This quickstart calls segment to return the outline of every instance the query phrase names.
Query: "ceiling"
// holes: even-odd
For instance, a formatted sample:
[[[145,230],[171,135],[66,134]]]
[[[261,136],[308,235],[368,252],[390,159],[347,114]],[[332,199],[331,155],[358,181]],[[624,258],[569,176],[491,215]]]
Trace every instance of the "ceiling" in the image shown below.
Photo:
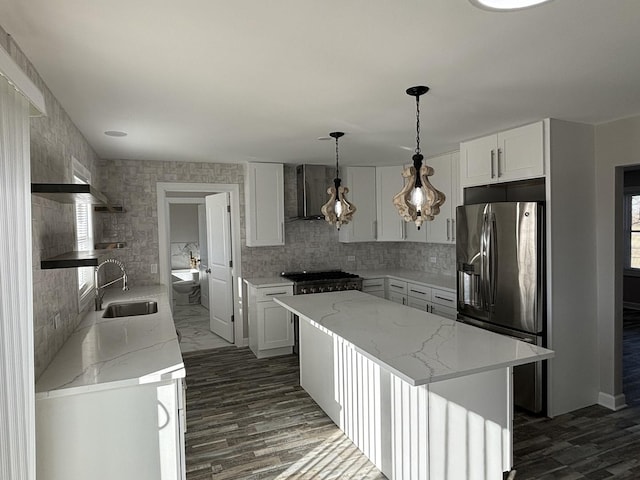
[[[0,0],[0,25],[13,36],[82,133],[102,158],[227,162],[333,163],[336,155],[333,140],[318,141],[336,129],[347,133],[340,141],[340,164],[365,165],[399,164],[408,161],[415,146],[415,100],[404,93],[409,86],[428,85],[431,89],[421,100],[421,145],[426,156],[457,149],[460,141],[548,117],[597,124],[640,113],[640,0],[554,0],[542,6],[503,14],[479,9],[466,0],[235,0],[231,1],[195,0],[112,0],[99,2],[82,0]],[[106,130],[126,131],[127,137],[107,137]]]

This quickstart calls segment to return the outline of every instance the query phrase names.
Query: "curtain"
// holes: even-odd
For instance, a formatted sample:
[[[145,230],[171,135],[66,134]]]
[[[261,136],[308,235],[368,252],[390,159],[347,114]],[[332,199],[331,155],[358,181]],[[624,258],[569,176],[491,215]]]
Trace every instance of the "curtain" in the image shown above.
[[[17,91],[4,76],[0,76],[0,479],[35,480],[35,415],[33,332],[31,211],[29,132],[29,101]]]

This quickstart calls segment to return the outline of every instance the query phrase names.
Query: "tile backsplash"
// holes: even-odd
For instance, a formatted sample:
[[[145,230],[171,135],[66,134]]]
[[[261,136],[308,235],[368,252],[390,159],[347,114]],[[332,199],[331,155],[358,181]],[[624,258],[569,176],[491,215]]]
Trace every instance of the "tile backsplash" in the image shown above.
[[[182,269],[187,269],[191,268],[191,258],[200,259],[200,254],[199,247],[197,243],[174,242],[170,244],[171,254],[171,270]]]

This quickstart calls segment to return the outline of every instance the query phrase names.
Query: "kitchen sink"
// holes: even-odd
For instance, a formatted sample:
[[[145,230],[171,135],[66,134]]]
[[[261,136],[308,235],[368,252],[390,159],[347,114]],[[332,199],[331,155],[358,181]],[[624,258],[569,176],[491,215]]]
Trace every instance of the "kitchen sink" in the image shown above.
[[[113,303],[107,306],[102,317],[105,318],[111,318],[131,316],[146,315],[157,313],[158,309],[157,302],[153,301],[137,301],[133,302]]]

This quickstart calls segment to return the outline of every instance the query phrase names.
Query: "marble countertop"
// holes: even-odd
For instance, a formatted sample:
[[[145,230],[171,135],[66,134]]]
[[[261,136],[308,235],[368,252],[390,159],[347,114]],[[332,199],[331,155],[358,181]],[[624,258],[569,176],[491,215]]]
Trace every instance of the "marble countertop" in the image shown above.
[[[244,282],[251,286],[258,288],[274,287],[279,286],[284,286],[293,285],[293,282],[291,280],[278,276],[271,276],[273,277],[249,278],[245,278]]]
[[[89,311],[36,383],[36,398],[55,397],[155,382],[162,380],[185,377],[185,370],[165,287],[161,285],[133,287],[127,293],[117,289],[107,289],[103,302],[104,309],[111,303],[139,300],[152,300],[158,302],[158,312],[154,314],[115,318],[102,318],[104,311]]]
[[[320,326],[348,342],[358,351],[412,385],[416,386],[509,366],[514,366],[554,357],[553,351],[415,309],[357,291],[346,291],[306,295],[274,297],[274,301],[316,326]]]
[[[351,272],[357,274],[365,279],[387,277],[411,282],[415,282],[432,287],[452,290],[456,290],[456,277],[452,275],[445,275],[411,270],[401,269],[383,269],[379,270],[358,270]]]

